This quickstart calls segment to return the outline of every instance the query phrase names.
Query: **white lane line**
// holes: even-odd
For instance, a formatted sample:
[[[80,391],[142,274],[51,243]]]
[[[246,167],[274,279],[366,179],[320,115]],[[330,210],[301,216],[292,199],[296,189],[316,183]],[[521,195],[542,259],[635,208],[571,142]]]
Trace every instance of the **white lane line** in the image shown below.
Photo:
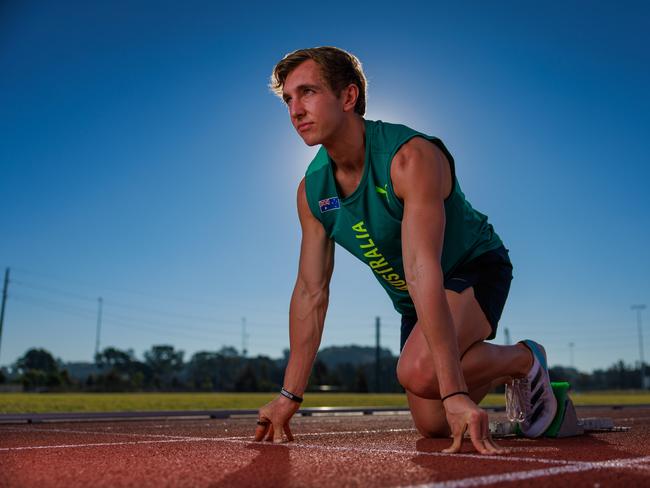
[[[490,458],[496,460],[534,462],[541,463],[560,464],[564,466],[555,466],[547,468],[468,478],[418,485],[417,488],[466,488],[486,485],[495,483],[520,481],[528,479],[552,476],[559,474],[581,472],[601,469],[634,468],[648,469],[642,464],[650,461],[650,456],[639,458],[620,459],[601,462],[572,462],[568,461],[504,456]],[[244,444],[253,444],[248,441],[218,438],[188,438],[178,439],[149,440],[84,444],[68,444],[52,446],[28,446],[8,448],[0,448],[0,451],[15,451],[41,449],[55,449],[114,446],[148,444],[155,444],[185,442],[228,442]],[[468,454],[450,454],[439,452],[404,451],[392,449],[381,449],[328,446],[318,446],[294,443],[288,444],[280,444],[264,443],[268,446],[283,446],[287,448],[306,448],[330,451],[358,452],[370,454],[394,454],[410,456],[421,455],[439,457],[474,458],[485,459],[485,456]]]
[[[171,439],[186,439],[191,438],[195,440],[196,436],[161,434],[128,433],[120,432],[93,431],[64,429],[44,429],[34,428],[29,430],[19,429],[13,429],[13,431],[20,432],[46,432],[69,433],[100,435],[108,435]],[[391,433],[418,432],[413,428],[402,428],[398,429],[382,429],[346,431],[337,431],[305,433],[295,434],[296,438],[344,435],[361,435]],[[558,452],[560,448],[548,446],[531,446],[523,447],[510,447],[510,452],[540,452],[544,451],[549,452]],[[245,436],[213,437],[199,437],[200,439],[213,441],[217,440],[228,441],[245,441],[252,442],[252,435]]]
[[[636,417],[617,418],[613,418],[614,421],[628,421],[645,420],[650,419],[650,416],[640,416]]]
[[[134,433],[83,430],[38,428],[25,429],[11,428],[7,428],[3,431],[20,432],[24,433],[33,432],[46,432],[98,435],[106,435],[161,438],[178,439],[187,439],[188,435],[156,434]],[[415,428],[405,428],[401,429],[386,429],[343,431],[315,432],[295,434],[299,437],[304,437],[340,435],[358,435],[384,433],[417,432]],[[219,440],[252,440],[254,432],[246,436],[238,436],[220,437]],[[218,438],[208,438],[212,440]]]
[[[50,449],[58,449],[77,448],[92,447],[115,446],[127,445],[144,444],[162,443],[185,442],[192,442],[192,440],[186,439],[169,439],[165,440],[136,441],[114,442],[97,443],[81,444],[66,444],[58,445],[36,446],[25,446],[4,448],[0,448],[0,451],[16,451],[27,450]]]
[[[559,474],[601,469],[622,468],[643,471],[648,471],[650,467],[642,464],[650,461],[650,457],[624,459],[601,462],[585,462],[513,456],[493,456],[492,460],[538,463],[561,465],[548,468],[453,480],[438,483],[419,485],[419,488],[455,487],[462,488],[500,482],[516,481]],[[134,436],[157,437],[162,439],[151,440],[41,446],[29,446],[6,448],[0,448],[0,451],[15,451],[39,449],[54,449],[117,446],[127,445],[186,442],[226,442],[251,445],[250,437],[243,438],[239,437],[193,437],[158,434],[146,434],[84,431],[75,431],[68,429],[11,429],[19,432],[34,431],[92,434],[112,434]],[[281,446],[287,448],[295,448],[345,452],[356,452],[370,454],[394,454],[404,456],[422,456],[485,459],[485,456],[478,454],[451,454],[439,452],[406,451],[395,449],[387,449],[313,445],[293,442],[280,444],[267,443],[259,444],[266,446]],[[326,432],[301,434],[300,436],[336,435],[411,431],[415,429],[387,429],[385,430],[375,430],[340,432]],[[540,446],[540,451],[545,447]]]
[[[564,460],[517,456],[488,456],[480,454],[446,453],[439,451],[407,451],[396,449],[366,448],[358,447],[332,446],[327,446],[308,444],[295,443],[275,444],[269,443],[269,445],[277,445],[295,448],[300,448],[317,449],[344,452],[355,452],[373,454],[394,454],[412,457],[419,456],[472,459],[478,459],[485,460],[489,458],[491,461],[520,462],[527,462],[541,464],[573,464],[573,462]]]
[[[316,432],[308,433],[303,433],[295,434],[295,437],[309,437],[320,436],[343,435],[360,435],[371,434],[412,432],[416,432],[416,429],[412,428],[402,428],[400,429],[367,430],[343,431]],[[240,439],[250,439],[252,436],[238,436],[236,437],[232,437],[226,438],[235,440]]]
[[[500,474],[480,476],[411,486],[410,488],[466,488],[482,486],[497,483],[522,481],[529,479],[547,477],[561,474],[582,472],[603,469],[634,469],[637,465],[650,461],[650,456],[642,458],[633,458],[612,460],[600,462],[578,462],[564,466],[559,466],[533,470],[512,472]]]
[[[2,430],[6,431],[24,433],[36,432],[49,433],[49,432],[58,433],[84,434],[95,435],[105,435],[143,437],[181,439],[188,437],[186,436],[178,436],[162,434],[152,434],[132,433],[96,431],[65,429],[42,429],[36,428],[26,429],[8,428]]]
[[[70,433],[96,434],[105,435],[123,435],[136,437],[159,438],[170,440],[201,442],[207,441],[211,442],[224,441],[222,442],[252,443],[251,436],[213,437],[195,436],[181,436],[157,434],[124,433],[97,431],[87,431],[67,429],[40,429],[34,428],[27,431]],[[296,434],[296,438],[314,436],[365,434],[388,433],[411,431],[415,432],[415,429],[391,429],[377,430],[321,432]],[[398,453],[412,455],[452,456],[483,458],[481,454],[453,454],[438,452],[408,451],[393,450],[381,450],[381,452]],[[332,450],[351,450],[365,452],[379,452],[368,448],[362,448],[339,446],[319,446],[311,444],[300,444],[295,442],[290,445],[316,449],[322,448]],[[528,447],[513,447],[510,451],[557,451],[557,448],[540,446],[532,446]],[[537,458],[518,457],[517,460],[533,462],[546,462],[552,464],[562,464],[568,461],[558,460],[541,460]],[[80,447],[92,444],[75,444]],[[274,445],[265,441],[264,445]],[[15,429],[19,432],[25,432],[25,430]],[[48,446],[37,446],[41,449]],[[511,456],[507,459],[515,460]],[[117,443],[113,445],[121,445]]]
[[[307,449],[340,452],[349,452],[365,454],[392,454],[411,457],[418,456],[445,457],[486,460],[486,456],[479,454],[453,454],[434,451],[428,452],[408,450],[372,448],[316,445],[295,442],[287,443],[276,443],[264,442],[256,445],[265,446],[283,447],[294,449]],[[55,445],[47,446],[29,446],[0,448],[0,452],[20,450],[41,449],[78,448],[92,447],[115,446],[135,444],[171,443],[176,442],[223,442],[250,445],[255,445],[249,438],[245,440],[241,439],[205,437],[183,437],[177,438],[154,440],[96,443]],[[515,461],[542,464],[574,464],[568,461],[551,459],[516,456],[492,456],[490,460],[511,462]]]

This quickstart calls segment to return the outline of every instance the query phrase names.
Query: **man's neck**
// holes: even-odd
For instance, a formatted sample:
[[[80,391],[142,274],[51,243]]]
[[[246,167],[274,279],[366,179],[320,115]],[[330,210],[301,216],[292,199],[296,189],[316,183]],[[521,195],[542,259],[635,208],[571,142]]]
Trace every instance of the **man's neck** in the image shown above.
[[[355,116],[348,119],[346,123],[341,126],[336,135],[331,142],[323,143],[330,157],[334,162],[338,170],[348,173],[360,172],[363,168],[365,159],[365,123],[362,117]]]

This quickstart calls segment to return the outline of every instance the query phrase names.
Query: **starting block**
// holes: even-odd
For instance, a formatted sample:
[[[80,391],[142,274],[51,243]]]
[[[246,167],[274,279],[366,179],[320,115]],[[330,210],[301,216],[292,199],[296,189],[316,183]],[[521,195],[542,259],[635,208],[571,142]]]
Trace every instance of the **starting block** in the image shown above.
[[[557,411],[553,421],[543,436],[553,438],[562,438],[582,435],[586,432],[604,432],[627,431],[629,428],[615,426],[612,418],[591,418],[579,419],[574,406],[568,394],[570,387],[569,382],[551,382],[553,391],[558,403]],[[502,422],[490,422],[490,431],[493,437],[522,436],[518,422],[500,421]]]
[[[551,384],[555,398],[556,397],[558,406],[556,414],[553,421],[544,434],[545,437],[559,438],[576,436],[584,434],[584,428],[579,420],[574,406],[568,394],[570,387],[569,382],[552,382]]]

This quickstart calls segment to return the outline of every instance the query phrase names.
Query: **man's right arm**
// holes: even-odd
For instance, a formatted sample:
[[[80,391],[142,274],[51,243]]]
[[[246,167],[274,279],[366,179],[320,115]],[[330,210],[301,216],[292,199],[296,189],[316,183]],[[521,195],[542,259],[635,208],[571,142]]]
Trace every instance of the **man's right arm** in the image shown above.
[[[289,317],[290,325],[290,353],[283,385],[284,389],[298,396],[302,396],[305,391],[314,360],[320,344],[329,298],[329,288],[334,262],[334,241],[328,238],[322,225],[312,214],[307,202],[304,178],[298,187],[297,204],[302,232],[302,236],[298,275],[291,300]],[[292,438],[289,421],[300,405],[281,395],[260,409],[258,426],[255,435],[255,440],[259,441],[265,438],[277,442],[282,440],[283,430],[290,441]]]
[[[302,238],[298,274],[291,300],[289,317],[290,325],[290,355],[285,373],[284,388],[293,393],[302,396],[306,387],[316,353],[320,344],[329,298],[329,286],[334,264],[334,242],[328,238],[322,225],[312,214],[307,202],[304,178],[298,187],[297,204],[302,231]]]

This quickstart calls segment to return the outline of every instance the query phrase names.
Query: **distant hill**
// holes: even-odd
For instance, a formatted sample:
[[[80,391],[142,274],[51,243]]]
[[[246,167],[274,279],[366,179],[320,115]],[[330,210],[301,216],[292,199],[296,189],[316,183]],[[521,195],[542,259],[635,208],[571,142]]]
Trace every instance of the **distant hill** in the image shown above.
[[[66,369],[70,378],[80,381],[84,381],[92,374],[101,374],[102,370],[94,363],[84,362],[69,362],[62,364],[61,369]]]

